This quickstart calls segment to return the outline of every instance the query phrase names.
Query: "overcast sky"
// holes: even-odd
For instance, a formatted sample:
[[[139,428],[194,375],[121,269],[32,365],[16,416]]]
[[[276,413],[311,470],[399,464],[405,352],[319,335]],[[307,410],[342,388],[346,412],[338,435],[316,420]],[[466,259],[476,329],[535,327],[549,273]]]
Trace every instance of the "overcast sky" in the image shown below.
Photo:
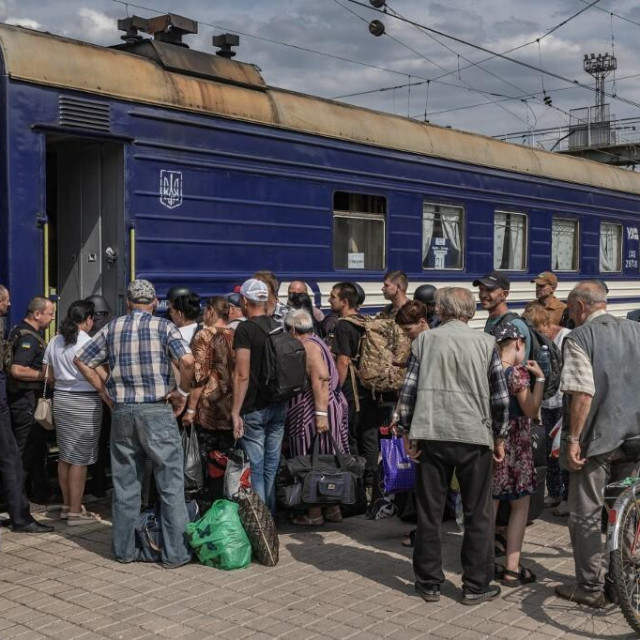
[[[380,15],[371,8],[343,0],[138,0],[143,8],[107,0],[0,0],[0,20],[106,45],[119,42],[116,19],[136,14],[147,18],[169,10],[200,21],[200,33],[185,40],[194,48],[211,51],[211,36],[224,30],[243,32],[237,59],[259,65],[267,84],[329,98],[338,98],[361,106],[424,119],[446,126],[493,135],[567,125],[569,110],[594,105],[594,92],[499,58],[470,66],[490,56],[470,46],[431,34],[391,16],[393,11],[408,19],[492,51],[503,52],[531,41],[535,42],[509,55],[519,60],[593,87],[593,79],[583,71],[583,54],[612,52],[612,39],[619,70],[607,80],[607,91],[640,104],[640,81],[640,63],[637,44],[640,36],[640,5],[634,0],[601,0],[588,9],[593,0],[462,0],[388,0],[388,15]],[[611,112],[619,118],[640,117],[640,108],[609,97]],[[368,22],[378,18],[385,24],[386,34],[377,38],[368,33]],[[336,56],[343,60],[271,43],[250,35]],[[548,36],[544,34],[583,9],[587,9]],[[543,103],[543,89],[553,102],[551,108]],[[620,134],[631,138],[636,132],[629,127]],[[370,91],[374,93],[349,97],[344,95]]]

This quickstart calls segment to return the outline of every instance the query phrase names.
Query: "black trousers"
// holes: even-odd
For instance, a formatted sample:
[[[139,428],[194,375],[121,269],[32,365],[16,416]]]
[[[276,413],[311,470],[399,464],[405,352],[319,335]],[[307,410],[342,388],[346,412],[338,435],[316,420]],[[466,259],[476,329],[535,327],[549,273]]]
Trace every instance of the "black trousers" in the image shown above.
[[[51,495],[51,488],[47,473],[48,433],[33,417],[37,401],[38,391],[26,391],[9,392],[8,397],[13,431],[22,461],[23,468],[27,482],[27,491],[31,499],[35,502],[45,502]]]
[[[0,371],[0,474],[5,504],[13,525],[18,528],[26,526],[34,521],[30,513],[30,506],[24,492],[24,476],[20,454],[11,426],[10,415],[6,392],[6,383],[5,374]]]
[[[379,443],[379,433],[377,415],[377,403],[373,397],[365,391],[359,398],[359,411],[356,411],[356,403],[351,385],[347,384],[343,389],[349,408],[349,445],[351,454],[363,456],[366,460],[365,469],[363,478],[365,486],[370,487],[374,485],[378,469]]]
[[[448,490],[454,469],[460,486],[464,517],[464,532],[461,555],[463,589],[469,592],[484,592],[493,576],[494,548],[494,526],[492,516],[491,492],[493,468],[492,451],[486,446],[454,442],[422,440],[420,444],[421,453],[421,464],[417,465],[416,504],[418,517],[413,560],[417,589],[431,589],[443,583],[441,526]]]

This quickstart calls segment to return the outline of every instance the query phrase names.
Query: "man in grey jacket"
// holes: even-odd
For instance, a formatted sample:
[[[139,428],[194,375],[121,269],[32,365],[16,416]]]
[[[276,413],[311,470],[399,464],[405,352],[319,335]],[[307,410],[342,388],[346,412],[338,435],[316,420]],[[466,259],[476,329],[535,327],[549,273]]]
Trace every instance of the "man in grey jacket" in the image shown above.
[[[607,291],[602,281],[582,281],[571,292],[568,299],[569,316],[577,328],[565,338],[561,391],[570,396],[569,429],[566,439],[566,462],[571,472],[568,505],[570,513],[569,527],[573,550],[577,583],[560,585],[556,589],[557,596],[597,608],[603,607],[606,603],[601,523],[604,489],[608,483],[632,475],[637,464],[626,461],[621,446],[627,439],[640,435],[640,397],[637,390],[637,379],[629,373],[636,371],[640,362],[640,323],[617,318],[606,312]]]
[[[454,469],[460,485],[465,524],[461,554],[463,591],[461,602],[470,606],[492,600],[500,594],[500,587],[489,584],[493,577],[493,513],[491,499],[493,459],[499,462],[504,458],[504,439],[508,431],[509,392],[494,337],[470,328],[467,323],[475,314],[475,301],[472,293],[464,288],[446,287],[436,292],[436,310],[443,324],[432,330],[423,332],[414,340],[398,407],[400,430],[410,429],[408,447],[410,455],[418,460],[416,490],[418,520],[413,559],[417,593],[427,602],[438,602],[444,575],[442,569],[441,542],[441,524],[448,490]]]

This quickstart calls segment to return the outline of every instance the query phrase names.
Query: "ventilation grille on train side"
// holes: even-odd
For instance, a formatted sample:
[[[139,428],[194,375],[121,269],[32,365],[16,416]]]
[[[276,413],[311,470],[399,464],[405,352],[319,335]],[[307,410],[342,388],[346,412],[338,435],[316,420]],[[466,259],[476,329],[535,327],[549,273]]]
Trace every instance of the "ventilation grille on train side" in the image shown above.
[[[76,97],[61,96],[59,99],[59,126],[87,129],[104,132],[110,132],[110,106],[104,103]]]

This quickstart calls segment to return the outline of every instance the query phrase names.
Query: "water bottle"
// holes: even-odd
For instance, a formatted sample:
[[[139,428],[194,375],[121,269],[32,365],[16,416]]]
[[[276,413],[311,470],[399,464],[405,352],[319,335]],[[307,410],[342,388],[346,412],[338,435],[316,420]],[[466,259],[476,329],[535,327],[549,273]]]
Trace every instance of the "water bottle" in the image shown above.
[[[551,373],[550,351],[547,345],[543,345],[540,350],[538,355],[537,362],[541,369],[544,377],[548,379]]]

